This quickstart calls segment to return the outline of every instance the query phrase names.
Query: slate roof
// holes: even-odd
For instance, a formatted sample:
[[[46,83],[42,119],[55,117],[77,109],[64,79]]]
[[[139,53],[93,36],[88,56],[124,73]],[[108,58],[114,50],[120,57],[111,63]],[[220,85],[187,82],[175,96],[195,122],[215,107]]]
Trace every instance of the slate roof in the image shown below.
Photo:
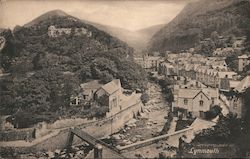
[[[218,93],[217,91],[219,90],[209,88],[195,89],[186,89],[182,88],[184,89],[179,89],[178,93],[178,97],[181,98],[185,98],[192,99],[196,97],[199,93],[202,93],[206,95],[208,99],[213,98],[211,97],[215,98],[218,97]]]
[[[191,99],[195,97],[201,90],[197,89],[179,89],[178,93],[178,97],[183,98],[190,98],[188,99],[192,98]]]
[[[118,79],[114,79],[116,80],[113,80],[110,82],[102,86],[101,88],[107,92],[108,94],[112,94],[121,88],[120,80]]]
[[[202,91],[203,93],[204,91],[204,95],[205,94],[209,97],[213,97],[214,98],[218,97],[218,90],[216,89],[207,88],[203,88]]]

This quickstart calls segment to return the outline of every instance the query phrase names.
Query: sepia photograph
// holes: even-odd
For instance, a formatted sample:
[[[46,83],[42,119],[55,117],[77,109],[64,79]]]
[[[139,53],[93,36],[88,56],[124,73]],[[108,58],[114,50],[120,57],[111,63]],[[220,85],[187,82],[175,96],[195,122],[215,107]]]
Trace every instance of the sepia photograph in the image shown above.
[[[0,0],[0,159],[139,159],[218,158],[250,158],[250,0]]]

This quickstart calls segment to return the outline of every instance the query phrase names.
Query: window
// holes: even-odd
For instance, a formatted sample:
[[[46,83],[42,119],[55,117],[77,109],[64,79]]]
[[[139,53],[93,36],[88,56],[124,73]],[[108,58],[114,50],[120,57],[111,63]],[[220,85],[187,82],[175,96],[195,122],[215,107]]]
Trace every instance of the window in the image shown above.
[[[77,99],[75,97],[71,102],[71,104],[76,105],[77,103]]]
[[[87,99],[87,95],[83,95],[83,99],[86,100]]]
[[[234,99],[233,102],[233,109],[237,109],[237,99]]]
[[[204,102],[205,101],[201,100],[199,102],[200,106],[203,106]]]
[[[214,98],[212,96],[211,101],[212,99],[212,103],[214,106]]]
[[[235,103],[233,106],[233,109],[237,109],[237,105]]]
[[[205,117],[205,113],[203,111],[199,111],[199,115],[202,119],[203,118]]]
[[[115,97],[112,101],[113,106],[116,107],[117,105],[117,99]]]
[[[188,103],[188,101],[185,97],[184,101],[184,105],[187,105]]]

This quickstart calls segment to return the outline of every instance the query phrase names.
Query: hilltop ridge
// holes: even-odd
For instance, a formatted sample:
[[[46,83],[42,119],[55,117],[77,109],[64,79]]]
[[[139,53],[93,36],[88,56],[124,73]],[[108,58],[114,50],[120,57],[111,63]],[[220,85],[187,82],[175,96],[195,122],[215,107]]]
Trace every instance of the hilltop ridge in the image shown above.
[[[210,37],[211,33],[215,31],[219,33],[219,35],[228,35],[232,34],[236,36],[240,36],[244,35],[248,31],[248,27],[250,24],[250,1],[248,0],[200,0],[188,4],[173,20],[157,32],[154,35],[150,41],[148,48],[152,51],[167,51],[165,50],[178,51],[188,49],[193,47],[203,39]]]

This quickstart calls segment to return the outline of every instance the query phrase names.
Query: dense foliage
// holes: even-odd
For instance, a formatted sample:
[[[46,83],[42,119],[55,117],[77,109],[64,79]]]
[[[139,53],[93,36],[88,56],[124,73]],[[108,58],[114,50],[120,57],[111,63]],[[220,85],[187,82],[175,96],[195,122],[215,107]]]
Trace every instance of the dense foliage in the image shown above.
[[[194,140],[194,142],[207,143],[214,143],[212,144],[219,143],[230,143],[234,142],[238,139],[239,139],[241,132],[240,120],[236,118],[237,117],[230,113],[226,116],[226,117],[222,115],[219,118],[219,120],[217,124],[212,128],[203,130],[203,131],[198,134],[197,135]]]
[[[230,69],[230,70],[235,71],[237,72],[238,70],[238,56],[234,54],[235,55],[233,55],[226,57],[225,61],[227,65]]]
[[[173,85],[173,81],[169,78],[165,78],[167,79],[160,79],[158,82],[162,89],[162,91],[164,94],[166,99],[169,103],[173,102],[174,98],[173,93],[171,87]]]
[[[213,31],[210,36],[208,40],[200,43],[196,46],[194,52],[200,54],[207,56],[212,56],[212,54],[217,48],[221,48],[232,47],[232,46],[235,41],[235,36],[232,34],[229,36],[224,37],[221,39],[219,34],[215,31]],[[238,52],[234,51],[235,54]]]
[[[210,37],[210,36],[213,31],[217,31],[219,35],[228,35],[232,34],[236,36],[244,36],[248,31],[250,23],[250,2],[247,0],[203,0],[199,1],[192,2],[185,7],[171,22],[166,25],[153,36],[150,42],[150,47],[149,45],[151,51],[159,51],[163,50],[178,51],[185,50],[190,48],[194,48],[200,41]],[[208,49],[214,47],[213,43],[210,42],[203,45],[208,45]]]
[[[196,135],[195,139],[193,141],[194,143],[205,144],[207,143],[212,144],[234,144],[239,148],[240,152],[239,157],[245,158],[250,151],[250,107],[249,109],[250,101],[250,88],[249,88],[242,94],[241,94],[244,99],[244,103],[243,107],[245,108],[245,114],[241,119],[231,113],[230,113],[226,116],[220,116],[217,125],[210,129],[206,129]]]
[[[205,112],[205,116],[207,120],[211,120],[215,118],[216,117],[221,114],[222,108],[220,106],[216,105],[212,107],[211,106],[210,110]]]
[[[6,72],[10,73],[10,75],[0,79],[0,88],[1,92],[0,101],[1,105],[0,110],[1,114],[13,114],[19,110],[36,114],[42,114],[46,112],[57,112],[61,110],[65,111],[69,108],[70,98],[72,96],[78,95],[80,91],[80,84],[85,82],[90,79],[100,79],[104,84],[115,78],[121,79],[122,87],[133,90],[140,89],[145,90],[146,79],[146,75],[143,69],[138,65],[133,62],[133,50],[124,43],[117,39],[105,33],[70,16],[63,16],[53,15],[48,18],[42,19],[31,25],[24,27],[17,26],[13,31],[7,30],[1,34],[6,38],[7,44],[1,52],[0,57],[1,66]],[[60,36],[55,38],[49,37],[47,32],[50,25],[54,25],[58,28],[63,27],[72,28],[83,27],[92,32],[92,36],[88,37],[83,35],[76,36],[73,34]]]

